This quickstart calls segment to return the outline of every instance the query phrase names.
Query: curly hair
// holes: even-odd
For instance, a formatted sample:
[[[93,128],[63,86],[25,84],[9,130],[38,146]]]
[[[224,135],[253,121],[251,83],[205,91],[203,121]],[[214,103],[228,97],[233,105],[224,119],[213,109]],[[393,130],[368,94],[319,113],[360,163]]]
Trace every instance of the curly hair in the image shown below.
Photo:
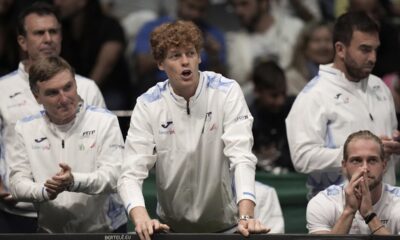
[[[193,44],[198,54],[199,53],[203,43],[203,39],[201,31],[193,22],[180,20],[170,23],[163,24],[158,27],[151,33],[151,37],[150,42],[154,59],[158,62],[160,62],[164,60],[166,56],[167,52],[170,48],[188,47]]]

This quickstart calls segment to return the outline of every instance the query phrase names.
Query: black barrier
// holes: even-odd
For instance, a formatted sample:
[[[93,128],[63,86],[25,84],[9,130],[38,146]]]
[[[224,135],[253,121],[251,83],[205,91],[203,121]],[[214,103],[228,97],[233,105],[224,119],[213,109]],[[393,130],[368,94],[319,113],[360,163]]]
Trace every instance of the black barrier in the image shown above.
[[[246,238],[238,234],[177,234],[157,234],[152,237],[153,240],[240,240],[284,240],[333,240],[331,239],[347,240],[399,240],[400,236],[390,235],[392,236],[364,235],[317,235],[295,234],[266,234],[252,235]],[[138,240],[139,238],[134,234],[0,234],[0,240]]]

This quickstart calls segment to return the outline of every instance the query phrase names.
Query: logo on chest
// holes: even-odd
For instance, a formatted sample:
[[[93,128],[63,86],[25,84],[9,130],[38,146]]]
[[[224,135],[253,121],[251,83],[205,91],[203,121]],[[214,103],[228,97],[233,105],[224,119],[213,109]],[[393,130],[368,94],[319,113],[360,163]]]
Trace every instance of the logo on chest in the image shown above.
[[[33,142],[31,146],[33,150],[50,150],[51,145],[47,140],[46,142],[47,138],[48,137],[42,137],[34,139],[34,144]]]
[[[159,133],[160,134],[166,134],[170,135],[175,134],[175,131],[173,121],[167,121],[165,122],[160,124]]]

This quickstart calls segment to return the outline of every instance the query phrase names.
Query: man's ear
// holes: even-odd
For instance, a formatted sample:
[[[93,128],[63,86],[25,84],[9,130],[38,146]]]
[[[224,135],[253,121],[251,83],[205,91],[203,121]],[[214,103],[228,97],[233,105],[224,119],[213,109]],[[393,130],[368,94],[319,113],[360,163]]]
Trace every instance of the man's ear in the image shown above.
[[[21,49],[25,52],[27,52],[27,48],[26,39],[23,35],[18,35],[17,40],[18,43]]]
[[[346,160],[344,159],[343,158],[341,162],[342,170],[343,174],[347,174],[346,165]]]
[[[35,98],[39,105],[40,103],[41,105],[40,99],[39,99],[37,90],[32,90],[32,94],[33,94]]]
[[[337,42],[334,44],[336,55],[339,56],[342,60],[345,57],[345,53],[346,47],[342,42]]]
[[[158,69],[162,71],[164,71],[163,63],[164,62],[160,61],[158,62],[157,63]]]

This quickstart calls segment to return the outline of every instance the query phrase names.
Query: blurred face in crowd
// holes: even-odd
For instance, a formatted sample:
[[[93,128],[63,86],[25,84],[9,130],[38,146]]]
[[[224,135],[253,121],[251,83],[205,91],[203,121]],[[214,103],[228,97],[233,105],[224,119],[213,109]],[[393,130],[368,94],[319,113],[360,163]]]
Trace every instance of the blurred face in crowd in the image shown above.
[[[61,18],[66,18],[70,17],[74,15],[83,9],[86,5],[88,0],[53,0],[53,2],[56,7],[59,11]]]
[[[286,86],[282,86],[281,88],[273,89],[263,89],[255,90],[256,92],[257,98],[260,103],[263,107],[263,108],[267,109],[271,112],[278,112],[281,110],[285,103],[286,99]]]
[[[206,10],[209,4],[209,0],[179,0],[178,5],[178,16],[183,20],[192,21],[196,23],[203,19],[204,15],[205,17]]]
[[[169,79],[171,85],[173,89],[176,94],[186,98],[193,96],[197,88],[199,80],[199,71],[198,67],[201,61],[200,57],[193,44],[189,44],[189,46],[179,47],[178,48],[172,47],[168,49],[165,59],[158,64],[160,70],[165,71]]]
[[[319,64],[327,64],[332,61],[334,52],[333,53],[332,38],[332,33],[330,29],[326,26],[320,26],[315,29],[312,33],[306,46],[305,53],[306,57],[313,62]]]
[[[7,13],[14,1],[15,0],[0,0],[0,16],[3,15],[5,15]]]
[[[367,179],[370,190],[375,189],[382,181],[383,176],[386,165],[386,160],[382,159],[380,155],[380,145],[372,139],[356,138],[350,142],[347,146],[348,157],[342,161],[342,167],[346,177],[350,180],[352,176],[358,172],[362,171],[366,172]]]
[[[40,57],[53,56],[59,55],[61,50],[61,42],[62,38],[61,33],[61,27],[59,23],[54,15],[44,15],[40,16],[35,13],[33,13],[26,16],[24,25],[26,34],[18,36],[18,42],[23,51],[27,53],[30,60],[35,60]]]
[[[369,76],[374,67],[376,62],[377,50],[380,44],[379,37],[378,33],[368,33],[355,30],[353,33],[351,41],[348,47],[340,42],[335,43],[336,51],[337,55],[341,58],[344,63],[344,70],[346,74],[350,81],[355,81],[357,82]]]
[[[235,13],[239,19],[242,25],[248,29],[253,29],[255,24],[259,21],[262,15],[267,9],[268,1],[250,0],[231,0],[234,10]]]
[[[71,122],[75,117],[77,110],[79,101],[79,97],[77,93],[77,89],[76,82],[72,73],[68,70],[65,70],[58,73],[48,80],[39,82],[36,83],[37,92],[33,94],[38,102],[43,105],[50,120],[56,124],[62,125]]]

